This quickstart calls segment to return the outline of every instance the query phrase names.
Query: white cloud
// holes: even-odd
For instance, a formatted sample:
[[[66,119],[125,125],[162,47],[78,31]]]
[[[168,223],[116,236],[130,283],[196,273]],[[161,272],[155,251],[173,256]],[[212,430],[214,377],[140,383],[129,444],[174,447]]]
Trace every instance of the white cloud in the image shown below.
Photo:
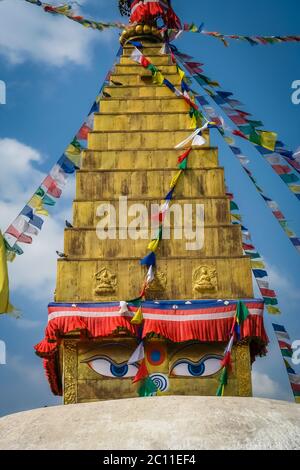
[[[21,197],[24,203],[24,198],[31,196],[28,190],[31,190],[39,185],[43,177],[43,173],[32,165],[42,163],[42,157],[38,151],[14,139],[8,138],[2,138],[0,144],[1,178],[3,182],[0,186],[0,198],[5,201],[18,202]],[[1,211],[1,218],[4,223],[8,222],[6,212]],[[28,184],[28,180],[30,177],[30,187]]]
[[[294,282],[290,277],[289,273],[284,272],[280,269],[273,265],[267,264],[268,273],[269,275],[271,288],[272,288],[281,292],[281,295],[287,296],[289,300],[296,301],[300,301],[300,294],[299,287],[295,286]]]
[[[71,200],[74,195],[74,179],[70,179],[61,199],[50,211],[50,216],[46,219],[42,230],[37,237],[33,236],[33,245],[22,245],[25,254],[17,257],[13,263],[9,263],[10,283],[12,294],[12,303],[14,291],[36,299],[51,300],[53,296],[56,272],[56,250],[63,251],[63,236],[64,220],[70,218]],[[43,161],[42,155],[36,150],[14,139],[0,139],[0,158],[4,183],[0,187],[0,203],[1,227],[3,232],[14,219],[42,181],[45,174],[34,167]]]
[[[278,394],[280,390],[279,384],[272,380],[267,374],[256,371],[252,371],[252,376],[253,396],[257,397],[266,398],[277,398]]]
[[[97,41],[110,42],[113,36],[113,32],[109,30],[102,32],[96,31],[82,27],[81,25],[66,18],[52,15],[46,13],[40,8],[34,5],[19,1],[7,0],[0,3],[0,52],[11,64],[18,64],[30,60],[46,63],[53,66],[62,66],[69,62],[79,65],[85,65],[89,63],[91,59],[92,44]]]

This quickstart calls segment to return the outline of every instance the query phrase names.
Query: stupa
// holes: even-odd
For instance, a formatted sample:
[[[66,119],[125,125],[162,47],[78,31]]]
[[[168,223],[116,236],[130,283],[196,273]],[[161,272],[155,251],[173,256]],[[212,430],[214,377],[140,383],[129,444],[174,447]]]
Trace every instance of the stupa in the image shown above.
[[[250,260],[243,252],[240,226],[231,224],[229,199],[226,194],[224,172],[218,162],[218,149],[210,144],[209,130],[204,131],[205,145],[191,150],[186,171],[174,189],[173,202],[182,207],[187,204],[204,207],[203,247],[187,251],[185,239],[176,239],[175,230],[185,228],[170,217],[170,239],[162,239],[156,253],[155,278],[145,284],[146,267],[140,264],[152,236],[146,222],[139,230],[146,231],[148,240],[127,238],[124,223],[127,208],[137,203],[149,209],[152,204],[160,204],[164,195],[170,191],[170,182],[177,172],[177,158],[181,152],[174,147],[191,134],[190,108],[186,101],[174,95],[168,87],[152,83],[151,72],[133,62],[131,56],[137,40],[143,47],[143,53],[175,87],[180,87],[181,77],[170,55],[161,53],[163,42],[157,26],[158,16],[168,22],[168,17],[156,12],[143,10],[137,19],[138,7],[146,8],[144,2],[131,2],[131,8],[135,7],[135,23],[128,26],[121,36],[123,52],[100,101],[100,112],[95,115],[93,131],[88,135],[88,148],[84,153],[81,167],[76,176],[76,195],[73,205],[73,227],[65,229],[64,258],[58,260],[57,281],[54,302],[49,305],[49,317],[44,340],[35,348],[42,358],[53,394],[62,395],[65,404],[134,397],[147,394],[141,385],[148,376],[155,386],[150,394],[169,395],[215,395],[219,382],[224,354],[239,301],[243,302],[249,312],[231,352],[232,368],[224,394],[230,396],[251,396],[251,364],[256,355],[264,352],[267,341],[263,323],[263,300],[254,298]],[[114,238],[99,236],[99,223],[103,218],[105,205],[115,208],[119,216]],[[131,322],[140,307],[142,316],[140,323]],[[170,14],[170,2],[149,2],[165,5]],[[145,286],[139,302],[127,300],[139,298],[141,286]],[[136,362],[129,361],[138,346]],[[178,21],[172,12],[172,21]]]

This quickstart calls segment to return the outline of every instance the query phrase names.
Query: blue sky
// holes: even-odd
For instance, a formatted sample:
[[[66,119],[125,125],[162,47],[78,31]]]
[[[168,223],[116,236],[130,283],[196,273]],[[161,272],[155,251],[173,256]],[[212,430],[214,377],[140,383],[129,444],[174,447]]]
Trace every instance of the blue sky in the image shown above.
[[[109,31],[102,33],[86,29],[64,18],[54,17],[21,0],[0,0],[0,80],[5,80],[7,87],[7,104],[0,107],[0,227],[3,231],[17,214],[47,172],[58,158],[82,122],[113,60],[118,47],[118,31]],[[63,250],[64,218],[71,218],[71,202],[74,196],[74,182],[70,182],[62,198],[54,209],[41,234],[10,267],[12,302],[22,310],[23,317],[18,320],[2,316],[0,320],[0,339],[7,343],[7,365],[0,365],[0,415],[60,403],[50,392],[44,376],[41,361],[33,354],[33,345],[42,339],[47,316],[47,303],[53,299],[56,269],[56,249]],[[299,146],[300,107],[291,103],[291,83],[300,78],[300,44],[283,44],[253,47],[239,42],[231,42],[230,48],[225,48],[219,41],[199,35],[186,34],[175,43],[183,51],[204,62],[207,75],[220,81],[224,89],[231,91],[246,105],[246,109],[264,122],[266,129],[274,130],[291,150]],[[283,322],[293,339],[300,339],[299,305],[300,299],[300,258],[242,170],[239,164],[217,136],[213,135],[213,142],[220,147],[220,162],[225,166],[227,182],[241,208],[245,223],[251,230],[254,243],[267,262],[273,285],[277,291],[283,314],[277,321]],[[174,0],[173,5],[180,17],[186,22],[205,23],[205,29],[232,34],[282,35],[299,34],[300,4],[294,0],[276,1],[271,0],[244,2],[233,0],[208,2],[189,0]],[[270,317],[266,317],[266,325],[271,341],[268,357],[256,361],[253,369],[254,395],[288,400],[292,398],[282,360],[270,326]],[[299,203],[263,159],[246,143],[238,142],[251,161],[250,167],[267,193],[278,202],[293,229],[300,235]],[[116,0],[86,0],[80,2],[86,16],[106,21],[119,19]]]

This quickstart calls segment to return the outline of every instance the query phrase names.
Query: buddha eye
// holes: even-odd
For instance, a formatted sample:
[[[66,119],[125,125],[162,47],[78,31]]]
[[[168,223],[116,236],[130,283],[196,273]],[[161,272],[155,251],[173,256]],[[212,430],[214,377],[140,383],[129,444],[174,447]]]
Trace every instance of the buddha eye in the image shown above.
[[[201,377],[213,375],[221,369],[221,362],[223,358],[222,356],[214,355],[207,355],[196,363],[188,359],[184,359],[178,360],[172,368],[171,373],[176,376]]]
[[[138,367],[135,365],[128,365],[125,361],[125,363],[118,364],[113,361],[109,358],[104,356],[99,356],[90,359],[86,361],[90,368],[96,373],[106,377],[117,378],[125,378],[134,377],[138,371]]]

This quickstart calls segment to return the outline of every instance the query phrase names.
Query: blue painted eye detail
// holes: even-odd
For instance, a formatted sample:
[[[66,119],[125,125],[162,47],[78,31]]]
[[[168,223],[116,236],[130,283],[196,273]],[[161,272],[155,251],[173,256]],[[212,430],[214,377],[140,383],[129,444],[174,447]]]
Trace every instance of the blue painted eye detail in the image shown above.
[[[217,355],[207,355],[202,358],[196,363],[188,359],[181,359],[176,362],[173,367],[171,371],[172,375],[178,376],[193,377],[203,377],[212,375],[218,372],[221,368],[221,362],[224,357]]]
[[[98,356],[90,359],[86,361],[91,369],[98,374],[106,377],[115,378],[131,378],[135,376],[139,368],[135,365],[129,365],[126,363],[119,364],[115,363],[112,359],[106,356]]]
[[[120,377],[125,377],[128,372],[128,366],[127,364],[121,365],[117,365],[113,363],[111,363],[110,369],[113,376]]]
[[[188,370],[192,376],[202,376],[205,371],[205,366],[203,362],[201,362],[197,364],[188,364]]]

